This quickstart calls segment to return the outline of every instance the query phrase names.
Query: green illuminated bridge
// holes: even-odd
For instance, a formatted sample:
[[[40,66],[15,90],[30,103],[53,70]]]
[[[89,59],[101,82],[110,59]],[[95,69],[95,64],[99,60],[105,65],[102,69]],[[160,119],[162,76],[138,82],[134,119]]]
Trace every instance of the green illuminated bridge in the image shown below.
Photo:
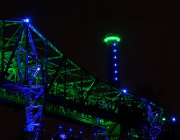
[[[132,139],[149,138],[153,140],[156,139],[163,129],[164,122],[162,118],[166,116],[164,109],[149,101],[143,98],[138,98],[130,94],[124,94],[119,90],[94,77],[67,57],[63,53],[38,31],[35,27],[25,20],[0,20],[0,98],[3,100],[26,106],[27,102],[37,104],[42,104],[46,113],[62,116],[69,118],[92,125],[97,125],[106,128],[108,137],[116,139],[120,138],[121,132],[127,132],[127,137],[131,137]],[[120,126],[121,130],[117,133],[115,130]],[[36,101],[34,102],[29,101],[29,99]]]

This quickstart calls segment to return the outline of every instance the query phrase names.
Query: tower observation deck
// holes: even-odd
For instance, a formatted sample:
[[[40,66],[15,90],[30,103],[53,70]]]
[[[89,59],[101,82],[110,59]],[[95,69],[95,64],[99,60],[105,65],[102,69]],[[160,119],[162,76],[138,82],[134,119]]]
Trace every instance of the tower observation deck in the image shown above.
[[[39,30],[28,21],[23,19],[16,20],[0,20],[0,99],[21,105],[26,108],[26,112],[25,132],[32,132],[32,139],[35,140],[40,139],[41,132],[44,128],[43,123],[43,114],[63,116],[74,120],[92,125],[98,126],[105,129],[106,133],[105,135],[110,139],[138,139],[148,139],[155,140],[164,129],[167,121],[163,121],[162,118],[168,118],[165,110],[161,107],[145,98],[136,97],[128,93],[124,93],[114,86],[109,85],[93,76],[84,69],[80,67],[65,55],[44,36],[40,32]],[[115,36],[105,38],[105,42],[109,44],[121,42],[119,37]],[[102,134],[96,134],[96,137],[100,136]]]

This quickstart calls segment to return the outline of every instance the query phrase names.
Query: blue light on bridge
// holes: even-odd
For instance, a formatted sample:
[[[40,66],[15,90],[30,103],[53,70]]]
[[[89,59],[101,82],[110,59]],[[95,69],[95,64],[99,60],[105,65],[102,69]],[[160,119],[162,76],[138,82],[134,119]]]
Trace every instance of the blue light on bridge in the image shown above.
[[[171,118],[172,122],[176,122],[176,118],[174,117]]]
[[[62,129],[62,125],[60,123],[58,126],[59,129]]]
[[[63,140],[65,140],[67,137],[68,136],[64,134],[60,134],[60,138]]]
[[[27,19],[24,19],[24,22],[28,23],[29,21],[28,17]]]
[[[83,132],[81,129],[79,133],[82,134]]]
[[[123,89],[121,90],[123,93],[127,93],[127,89]]]
[[[74,130],[71,128],[68,130],[71,132]]]

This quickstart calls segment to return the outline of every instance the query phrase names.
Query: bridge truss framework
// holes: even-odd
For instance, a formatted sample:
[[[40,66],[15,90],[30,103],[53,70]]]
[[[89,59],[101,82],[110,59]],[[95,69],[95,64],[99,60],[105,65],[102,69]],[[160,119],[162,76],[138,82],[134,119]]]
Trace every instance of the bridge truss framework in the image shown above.
[[[33,133],[33,140],[39,140],[43,128],[43,114],[48,113],[52,115],[57,115],[66,117],[103,128],[105,128],[107,136],[111,139],[148,139],[155,140],[163,129],[164,122],[161,120],[167,114],[163,108],[158,106],[147,99],[136,97],[130,94],[125,94],[121,92],[121,90],[109,85],[106,83],[94,77],[71,60],[49,41],[31,24],[23,19],[16,20],[0,20],[0,98],[12,102],[25,106],[26,110],[26,118],[25,131]]]

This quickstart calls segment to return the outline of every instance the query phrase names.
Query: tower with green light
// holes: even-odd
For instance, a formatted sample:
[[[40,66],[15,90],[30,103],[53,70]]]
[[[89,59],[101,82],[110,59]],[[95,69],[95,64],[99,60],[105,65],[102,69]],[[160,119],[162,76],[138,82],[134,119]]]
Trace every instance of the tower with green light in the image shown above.
[[[121,40],[120,36],[117,34],[113,33],[109,33],[104,37],[103,42],[107,45],[108,49],[108,61],[107,68],[108,66],[107,72],[108,70],[108,82],[113,86],[117,88],[121,87],[120,86],[120,78],[119,73],[120,75],[119,68],[120,66],[119,61],[119,44]]]

